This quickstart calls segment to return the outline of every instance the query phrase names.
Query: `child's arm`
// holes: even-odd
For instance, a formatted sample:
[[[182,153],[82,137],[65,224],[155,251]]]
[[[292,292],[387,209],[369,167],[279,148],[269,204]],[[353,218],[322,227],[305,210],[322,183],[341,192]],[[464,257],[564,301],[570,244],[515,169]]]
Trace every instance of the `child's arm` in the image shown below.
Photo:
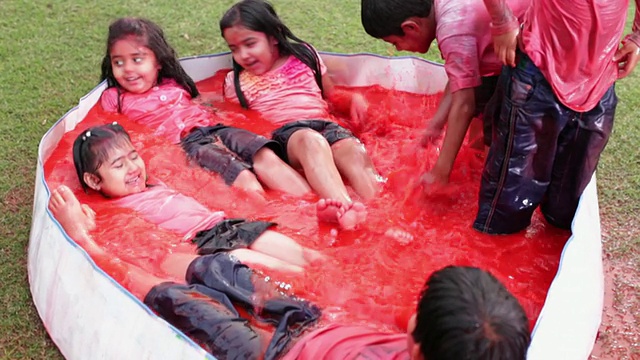
[[[449,82],[447,82],[441,99],[435,114],[429,122],[422,140],[422,145],[425,146],[430,142],[439,136],[443,128],[447,121],[448,116],[450,111],[452,102],[452,98],[449,85]]]
[[[512,11],[505,0],[484,0],[485,6],[491,17],[491,29],[494,46],[494,50],[499,59],[505,64],[514,67],[515,65],[515,55],[517,44],[517,37],[519,33],[519,25],[517,17],[514,16]]]
[[[624,78],[632,72],[640,59],[640,0],[636,0],[636,5],[635,16],[631,34],[626,36],[622,43],[622,47],[618,49],[614,57],[614,61],[618,63],[619,68],[618,73],[618,79]]]
[[[435,165],[425,176],[423,179],[426,184],[437,183],[446,184],[449,180],[450,173],[467,131],[472,118],[475,105],[475,97],[474,88],[463,88],[451,94],[451,107],[447,119],[447,129],[442,148]]]
[[[365,98],[361,94],[354,91],[337,90],[331,78],[325,73],[322,77],[324,96],[337,112],[351,115],[350,116],[350,125],[355,128],[360,128],[365,120],[368,107],[368,103]]]

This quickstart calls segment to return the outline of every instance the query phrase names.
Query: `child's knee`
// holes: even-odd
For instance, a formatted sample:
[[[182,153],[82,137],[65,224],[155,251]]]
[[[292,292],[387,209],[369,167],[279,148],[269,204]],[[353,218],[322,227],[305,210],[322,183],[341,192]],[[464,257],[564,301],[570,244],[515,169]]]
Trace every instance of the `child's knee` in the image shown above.
[[[274,169],[285,164],[284,162],[274,151],[267,147],[263,147],[256,153],[253,159],[253,167],[256,169]]]
[[[231,185],[235,187],[241,188],[247,190],[260,191],[264,191],[264,190],[256,177],[254,173],[249,170],[245,169],[240,172],[235,179]]]
[[[325,138],[319,133],[310,129],[304,129],[298,131],[291,136],[288,146],[288,150],[297,152],[299,154],[315,155],[321,152],[331,151],[331,147]]]

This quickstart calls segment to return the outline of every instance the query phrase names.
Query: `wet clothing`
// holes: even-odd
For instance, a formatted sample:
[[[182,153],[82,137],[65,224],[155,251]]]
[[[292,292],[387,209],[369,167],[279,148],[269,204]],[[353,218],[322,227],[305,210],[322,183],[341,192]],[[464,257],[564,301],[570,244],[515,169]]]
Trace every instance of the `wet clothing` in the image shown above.
[[[139,214],[145,220],[156,225],[161,228],[175,232],[181,235],[184,241],[191,240],[198,231],[211,228],[226,218],[225,213],[221,211],[212,211],[192,198],[181,194],[159,182],[153,186],[146,187],[145,191],[113,200],[115,205],[133,210]]]
[[[276,125],[283,125],[292,121],[315,119],[325,119],[329,117],[329,108],[316,81],[313,71],[306,65],[294,56],[289,56],[283,65],[262,75],[255,75],[243,70],[240,74],[240,87],[247,101],[248,108],[260,112],[266,120]],[[233,71],[230,71],[225,79],[224,92],[225,99],[232,102],[239,103],[234,83]],[[318,55],[319,63],[322,75],[326,73],[326,67]]]
[[[487,105],[489,104],[496,89],[499,76],[490,76],[488,77],[482,77],[480,85],[474,88],[475,98],[475,107],[473,115],[474,117],[481,116],[483,124],[483,142],[485,146],[490,146],[491,142],[493,125],[493,119],[494,115],[491,111],[495,111],[495,107],[488,107]],[[490,112],[487,115],[486,112]]]
[[[513,233],[525,229],[530,223],[533,212],[539,204],[543,214],[550,223],[561,228],[570,228],[581,194],[595,171],[600,155],[606,144],[612,129],[617,98],[612,84],[593,110],[585,112],[577,112],[567,107],[555,96],[554,91],[542,72],[526,55],[519,53],[517,66],[513,68],[504,66],[491,106],[497,106],[492,143],[482,176],[479,198],[479,210],[473,227],[480,231],[495,234]]]
[[[190,158],[200,166],[221,175],[227,185],[232,185],[242,170],[253,170],[254,157],[262,148],[266,147],[274,151],[277,155],[282,156],[282,149],[279,144],[264,137],[243,129],[218,124],[214,126],[196,127],[181,140],[181,146]]]
[[[281,360],[305,360],[309,359],[318,360],[409,360],[409,353],[407,347],[407,333],[397,334],[383,333],[367,327],[333,324],[326,327],[321,328],[303,336],[285,355]]]
[[[167,139],[174,143],[179,143],[182,134],[187,133],[194,127],[207,126],[211,125],[211,115],[205,108],[193,103],[189,93],[172,79],[167,79],[144,94],[136,94],[124,91],[117,87],[112,87],[105,90],[101,96],[100,102],[103,109],[108,112],[119,113],[125,115],[131,120],[155,130],[154,134]]]
[[[264,351],[264,360],[274,359],[285,350],[291,339],[316,321],[321,315],[320,309],[309,302],[280,294],[256,304],[255,288],[252,281],[255,274],[249,268],[227,253],[217,253],[196,258],[188,267],[186,275],[186,285],[169,282],[158,284],[145,296],[144,303],[164,319],[200,344],[218,359],[261,359]],[[265,352],[262,348],[261,340],[257,332],[253,330],[248,320],[241,317],[234,305],[244,309],[259,321],[274,325],[274,334]]]
[[[196,243],[198,250],[198,254],[203,255],[216,253],[222,251],[229,251],[234,249],[250,247],[253,242],[269,228],[275,226],[276,223],[264,221],[250,221],[248,222],[243,219],[226,219],[216,224],[213,228],[201,231],[197,233],[192,242]]]
[[[101,106],[105,111],[120,113],[127,116],[131,120],[155,130],[154,134],[165,138],[174,143],[180,143],[189,157],[202,167],[221,175],[227,185],[232,185],[241,170],[253,170],[253,158],[259,150],[266,146],[280,152],[278,145],[264,137],[243,129],[228,126],[221,124],[210,126],[215,118],[205,107],[193,102],[189,93],[173,79],[166,79],[146,93],[136,94],[124,91],[116,87],[106,89],[101,96]]]
[[[444,61],[444,67],[449,80],[449,87],[452,94],[461,89],[481,86],[481,77],[495,76],[500,74],[502,64],[494,52],[490,26],[490,18],[481,0],[435,0],[433,6],[436,25],[436,35],[437,43]],[[532,0],[509,0],[508,2],[517,17],[521,16],[528,7]]]
[[[272,139],[278,143],[283,149],[287,149],[287,145],[290,138],[296,131],[304,129],[311,129],[321,134],[331,146],[338,141],[348,138],[355,138],[355,135],[349,130],[334,122],[319,120],[304,120],[289,123],[275,130],[272,134]],[[287,156],[282,157],[287,161]]]
[[[619,46],[624,29],[629,4],[629,0],[609,1],[583,0],[537,0],[531,2],[530,10],[523,17],[521,48],[530,58],[550,84],[559,101],[568,108],[578,112],[587,112],[597,107],[617,78],[617,64],[612,61],[614,55]],[[508,18],[508,12],[503,5],[504,0],[484,0],[491,15],[491,20],[500,23],[502,19]],[[626,38],[640,46],[640,7],[636,5],[636,13],[633,29],[634,33]]]

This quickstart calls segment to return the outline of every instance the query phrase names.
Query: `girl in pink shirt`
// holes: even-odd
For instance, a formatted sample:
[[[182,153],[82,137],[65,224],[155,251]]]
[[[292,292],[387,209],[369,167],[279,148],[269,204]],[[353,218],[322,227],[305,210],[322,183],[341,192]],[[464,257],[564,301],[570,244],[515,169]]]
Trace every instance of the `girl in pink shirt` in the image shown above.
[[[134,18],[121,18],[110,24],[105,57],[102,64],[102,80],[106,80],[108,85],[101,98],[101,105],[104,110],[124,114],[132,120],[155,129],[156,134],[167,138],[175,143],[180,143],[191,159],[203,167],[221,175],[227,184],[250,190],[264,191],[262,185],[296,195],[303,195],[311,190],[301,175],[281,160],[277,153],[282,152],[279,144],[246,130],[214,123],[212,114],[191,100],[200,95],[193,81],[182,68],[174,50],[165,39],[161,28],[150,20]]]
[[[310,45],[295,37],[279,18],[271,5],[261,0],[244,0],[235,4],[225,13],[220,22],[221,32],[231,51],[234,60],[233,71],[228,75],[225,85],[225,97],[232,101],[239,102],[243,107],[260,111],[267,120],[282,127],[274,131],[273,138],[284,147],[287,162],[294,167],[302,169],[309,184],[323,199],[318,204],[318,214],[321,219],[337,222],[344,228],[352,228],[365,219],[366,212],[363,204],[351,200],[342,178],[346,178],[358,194],[365,200],[373,198],[377,193],[381,179],[368,156],[362,143],[347,129],[331,121],[327,103],[322,95],[331,95],[333,88],[326,74],[326,68],[318,55]],[[352,119],[360,119],[367,105],[360,96],[352,98]]]
[[[76,139],[73,145],[74,163],[79,180],[85,191],[93,190],[112,200],[114,205],[133,209],[143,218],[165,229],[173,231],[183,238],[197,243],[199,255],[168,250],[160,267],[170,280],[185,277],[187,284],[178,284],[147,273],[135,264],[123,262],[108,253],[91,238],[90,232],[95,229],[95,213],[86,205],[81,204],[69,188],[63,185],[52,192],[49,209],[68,234],[84,248],[96,262],[112,268],[123,285],[169,322],[197,340],[208,350],[220,358],[244,358],[245,354],[276,353],[287,344],[292,332],[289,326],[297,329],[315,321],[320,315],[319,309],[305,301],[273,293],[259,294],[264,299],[259,308],[254,306],[256,296],[252,278],[256,276],[246,264],[259,265],[264,268],[301,273],[311,261],[321,260],[322,256],[315,251],[301,246],[289,237],[268,229],[276,225],[268,222],[225,218],[224,212],[209,210],[193,199],[180,194],[162,184],[149,186],[144,162],[132,144],[128,134],[121,126],[115,123],[90,128]],[[265,351],[266,342],[235,309],[234,305],[242,307],[260,320],[278,325]],[[230,339],[223,347],[215,340],[219,338]]]

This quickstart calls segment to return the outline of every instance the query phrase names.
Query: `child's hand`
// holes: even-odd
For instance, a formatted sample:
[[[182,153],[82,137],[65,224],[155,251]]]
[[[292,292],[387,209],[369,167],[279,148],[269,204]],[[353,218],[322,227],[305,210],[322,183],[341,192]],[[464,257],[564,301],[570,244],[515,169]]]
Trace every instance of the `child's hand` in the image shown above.
[[[356,93],[352,95],[351,104],[351,110],[350,108],[351,122],[350,120],[352,126],[357,129],[361,127],[364,123],[366,119],[368,108],[368,103],[363,95]]]
[[[517,43],[517,38],[519,34],[519,27],[515,29],[503,34],[499,35],[494,35],[493,38],[494,50],[498,58],[506,65],[513,67],[515,67],[515,62]]]
[[[440,169],[436,166],[431,170],[423,175],[420,180],[424,187],[425,191],[430,192],[427,190],[432,190],[441,186],[448,185],[449,181],[450,172],[444,171]]]
[[[640,48],[632,41],[628,41],[626,40],[622,42],[622,47],[618,49],[613,59],[614,62],[618,63],[618,79],[621,79],[629,75],[633,70],[637,64],[640,59]]]

